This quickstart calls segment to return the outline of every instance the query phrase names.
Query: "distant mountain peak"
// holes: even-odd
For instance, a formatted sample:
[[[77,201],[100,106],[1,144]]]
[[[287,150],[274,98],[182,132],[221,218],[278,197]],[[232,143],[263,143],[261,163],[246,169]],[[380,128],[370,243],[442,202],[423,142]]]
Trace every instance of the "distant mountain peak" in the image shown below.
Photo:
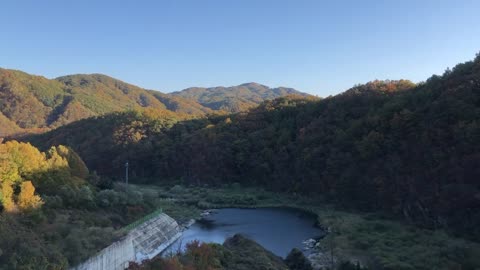
[[[52,129],[84,118],[133,109],[140,109],[147,108],[170,111],[177,113],[201,116],[215,111],[228,112],[239,112],[259,105],[264,101],[292,94],[309,96],[291,88],[273,88],[254,82],[246,83],[238,86],[205,88],[199,87],[194,87],[168,94],[145,89],[101,73],[64,75],[54,79],[31,75],[21,71],[5,69],[0,69],[0,114],[0,122],[5,135],[29,132],[37,132]]]
[[[269,88],[271,87],[255,82],[251,82],[247,83],[244,83],[238,86],[254,87],[260,87]]]
[[[172,96],[179,96],[200,103],[200,104],[213,110],[221,110],[229,112],[238,112],[257,106],[266,100],[271,100],[280,97],[291,95],[296,95],[308,97],[312,96],[292,88],[280,87],[273,88],[256,82],[250,82],[235,86],[225,87],[212,87],[206,88],[194,87],[171,93]]]

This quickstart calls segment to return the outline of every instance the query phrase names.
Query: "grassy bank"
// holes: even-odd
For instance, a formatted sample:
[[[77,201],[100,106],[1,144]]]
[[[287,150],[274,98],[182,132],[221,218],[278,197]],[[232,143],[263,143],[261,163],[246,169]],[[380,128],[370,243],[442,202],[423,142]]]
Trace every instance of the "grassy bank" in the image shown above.
[[[155,205],[180,222],[184,222],[192,218],[198,218],[202,209],[233,207],[249,208],[266,207],[290,207],[302,209],[317,215],[319,225],[330,230],[328,236],[321,240],[321,249],[326,253],[332,253],[339,260],[359,261],[363,264],[375,269],[480,269],[480,244],[451,236],[440,230],[435,231],[422,229],[396,220],[388,219],[377,213],[367,213],[349,212],[336,209],[331,205],[325,204],[310,198],[269,192],[258,188],[243,188],[239,186],[233,186],[222,188],[171,186],[148,186],[132,185],[131,188],[144,193],[149,193],[149,198],[155,198]]]

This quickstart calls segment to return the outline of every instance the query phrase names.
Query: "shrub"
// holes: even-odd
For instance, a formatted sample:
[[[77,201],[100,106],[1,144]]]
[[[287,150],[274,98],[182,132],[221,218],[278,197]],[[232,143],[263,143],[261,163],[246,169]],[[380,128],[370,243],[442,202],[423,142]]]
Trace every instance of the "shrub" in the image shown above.
[[[81,206],[83,208],[91,209],[95,207],[96,205],[94,201],[94,195],[90,188],[87,186],[83,186],[79,189],[78,194],[78,198],[79,206]]]
[[[180,185],[176,185],[170,189],[170,193],[171,192],[175,194],[179,194],[184,192],[185,191],[184,187],[183,187]]]
[[[287,256],[285,260],[285,262],[289,268],[289,269],[294,270],[313,270],[313,267],[304,255],[299,249],[295,248],[291,250],[291,251]]]

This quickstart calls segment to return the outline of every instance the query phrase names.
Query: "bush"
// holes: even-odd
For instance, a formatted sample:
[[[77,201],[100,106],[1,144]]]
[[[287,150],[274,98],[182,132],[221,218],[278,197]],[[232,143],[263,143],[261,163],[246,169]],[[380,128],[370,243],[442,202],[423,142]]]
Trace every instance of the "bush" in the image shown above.
[[[176,185],[170,189],[170,193],[171,192],[175,194],[179,194],[184,192],[185,190],[185,188],[180,185]]]
[[[126,200],[125,196],[122,196],[123,194],[119,192],[109,189],[105,190],[103,190],[98,193],[96,197],[97,204],[102,207],[111,207],[126,204]]]
[[[59,195],[66,206],[68,206],[73,207],[77,205],[77,192],[71,187],[66,185],[62,185],[64,186],[61,186],[59,191]]]
[[[141,192],[130,189],[127,189],[127,191],[125,195],[127,200],[128,201],[126,201],[128,205],[138,205],[143,204],[143,196]]]
[[[94,195],[90,188],[87,186],[83,186],[79,189],[78,194],[78,200],[79,204],[82,208],[91,209],[95,208],[96,206],[95,202],[94,201]]]
[[[42,197],[45,203],[45,207],[50,208],[63,208],[63,201],[61,197],[57,195],[53,195],[55,196],[44,196]]]
[[[200,201],[197,203],[197,207],[201,209],[207,209],[212,208],[212,204],[204,201]]]
[[[352,263],[348,261],[344,262],[341,262],[338,267],[337,269],[340,270],[368,270],[368,268],[364,267],[361,266],[358,262],[355,264]]]
[[[291,250],[291,251],[287,256],[285,260],[285,262],[289,268],[289,269],[294,270],[313,270],[313,267],[304,255],[299,249],[295,248]]]

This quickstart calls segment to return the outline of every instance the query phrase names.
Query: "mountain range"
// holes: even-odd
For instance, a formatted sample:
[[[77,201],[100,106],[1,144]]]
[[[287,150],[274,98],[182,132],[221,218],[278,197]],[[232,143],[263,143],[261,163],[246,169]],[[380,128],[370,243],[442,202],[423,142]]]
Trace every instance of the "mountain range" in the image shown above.
[[[279,87],[277,88],[271,88],[267,86],[252,82],[230,87],[215,87],[209,88],[193,87],[185,89],[181,91],[171,93],[171,96],[179,97],[190,100],[194,100],[200,104],[213,110],[221,110],[229,112],[237,112],[258,106],[261,103],[266,100],[271,100],[280,97],[291,95],[299,95],[305,97],[309,96],[308,94],[302,93],[292,88]]]
[[[0,136],[27,133],[37,133],[49,130],[81,119],[119,111],[148,109],[163,113],[173,112],[182,117],[193,117],[216,113],[226,113],[239,112],[253,107],[266,100],[289,95],[310,96],[291,88],[272,88],[256,83],[249,83],[231,87],[225,87],[203,88],[195,87],[168,94],[157,91],[145,89],[102,74],[81,74],[65,76],[53,79],[32,75],[21,71],[5,69],[0,69],[0,127]]]

